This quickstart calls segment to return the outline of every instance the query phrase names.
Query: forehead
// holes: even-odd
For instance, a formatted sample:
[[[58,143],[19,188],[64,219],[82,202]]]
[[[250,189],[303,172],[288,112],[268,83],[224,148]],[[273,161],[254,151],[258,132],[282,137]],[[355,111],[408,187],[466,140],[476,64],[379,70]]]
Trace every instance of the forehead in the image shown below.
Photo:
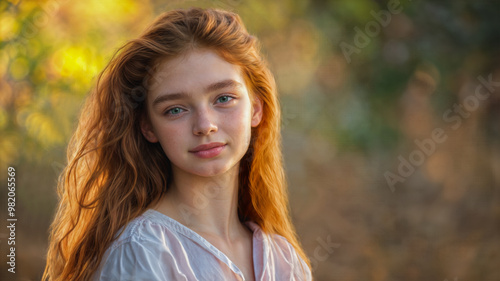
[[[153,97],[165,91],[174,92],[196,92],[215,82],[226,80],[234,80],[244,85],[244,79],[242,76],[240,67],[226,61],[215,52],[207,49],[195,49],[171,59],[165,60],[159,63],[155,72],[152,76],[150,92]]]

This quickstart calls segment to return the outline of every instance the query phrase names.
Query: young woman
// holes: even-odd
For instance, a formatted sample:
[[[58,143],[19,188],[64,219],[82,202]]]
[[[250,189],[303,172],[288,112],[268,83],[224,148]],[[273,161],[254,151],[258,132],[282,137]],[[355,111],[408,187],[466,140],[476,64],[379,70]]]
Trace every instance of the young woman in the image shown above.
[[[61,201],[51,231],[50,244],[44,280],[311,280],[309,261],[300,246],[290,219],[280,145],[280,113],[274,80],[259,52],[257,39],[249,35],[237,14],[218,10],[192,8],[164,13],[138,38],[126,44],[103,71],[81,114],[78,127],[68,147],[68,164],[59,181]]]

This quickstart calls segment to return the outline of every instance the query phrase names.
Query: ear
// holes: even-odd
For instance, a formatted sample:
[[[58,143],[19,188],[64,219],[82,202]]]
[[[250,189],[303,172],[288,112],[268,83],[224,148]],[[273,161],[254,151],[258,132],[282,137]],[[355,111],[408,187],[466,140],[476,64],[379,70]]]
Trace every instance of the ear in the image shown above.
[[[263,105],[262,100],[258,97],[256,96],[254,99],[252,109],[252,113],[251,126],[253,127],[257,127],[260,123],[262,118],[263,112]]]
[[[141,131],[143,135],[149,142],[154,143],[158,142],[158,139],[154,131],[153,130],[152,125],[147,116],[142,116],[140,122]]]

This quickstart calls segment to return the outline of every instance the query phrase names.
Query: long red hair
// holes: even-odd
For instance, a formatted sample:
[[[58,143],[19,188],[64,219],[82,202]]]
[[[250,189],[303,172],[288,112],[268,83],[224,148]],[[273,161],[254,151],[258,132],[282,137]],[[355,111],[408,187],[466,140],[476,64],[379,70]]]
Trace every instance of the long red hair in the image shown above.
[[[68,164],[61,175],[58,184],[60,201],[54,222],[51,227],[50,242],[43,280],[88,280],[97,269],[104,253],[122,227],[161,199],[168,188],[171,175],[169,161],[158,143],[150,143],[141,135],[140,120],[145,113],[144,101],[157,64],[166,58],[173,57],[194,48],[209,48],[229,62],[240,66],[251,93],[263,101],[263,117],[258,127],[252,129],[252,139],[248,151],[240,163],[238,213],[241,221],[253,220],[267,233],[280,235],[286,238],[309,266],[308,260],[298,241],[290,218],[287,192],[281,152],[280,111],[274,79],[260,53],[258,40],[248,33],[238,15],[220,10],[192,8],[187,10],[175,10],[161,14],[140,37],[129,42],[121,48],[99,76],[94,89],[86,101],[82,111],[77,129],[68,146]]]

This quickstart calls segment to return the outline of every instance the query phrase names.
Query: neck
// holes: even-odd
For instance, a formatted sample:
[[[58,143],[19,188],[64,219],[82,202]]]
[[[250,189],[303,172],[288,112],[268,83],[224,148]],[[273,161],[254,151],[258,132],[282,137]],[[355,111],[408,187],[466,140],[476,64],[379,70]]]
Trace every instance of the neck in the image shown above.
[[[168,191],[155,209],[171,217],[196,232],[211,236],[212,235],[231,241],[240,236],[244,228],[239,220],[237,211],[238,201],[238,166],[235,166],[224,174],[212,177],[201,177],[183,173],[183,171],[174,171],[174,177],[173,182],[169,187]]]

